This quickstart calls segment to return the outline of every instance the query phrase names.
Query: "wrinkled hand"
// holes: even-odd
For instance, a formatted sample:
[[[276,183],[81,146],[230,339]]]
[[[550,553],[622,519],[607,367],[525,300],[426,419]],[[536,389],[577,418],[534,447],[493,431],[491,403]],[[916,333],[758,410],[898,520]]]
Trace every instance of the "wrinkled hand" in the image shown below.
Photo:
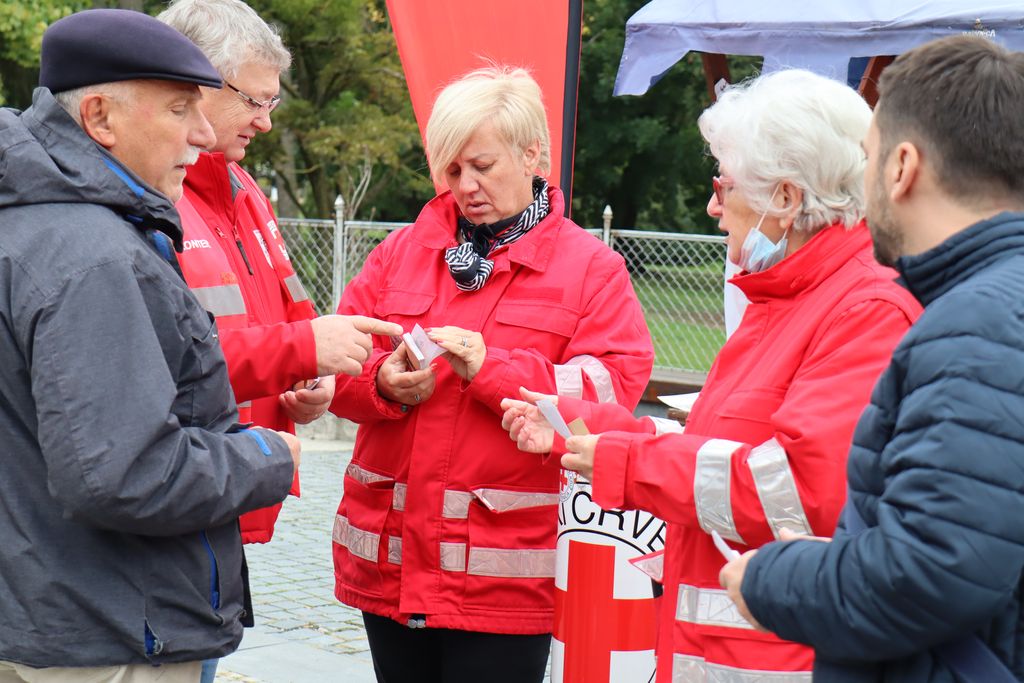
[[[298,424],[307,424],[317,419],[326,413],[333,399],[335,388],[335,379],[333,375],[320,378],[319,382],[314,389],[305,388],[312,382],[305,380],[296,383],[292,390],[279,394],[279,401],[288,418]]]
[[[435,389],[436,371],[435,364],[420,370],[409,370],[406,347],[404,342],[381,364],[376,377],[376,386],[379,394],[389,400],[411,406],[415,406],[429,399]]]
[[[486,348],[482,335],[477,332],[473,332],[454,326],[446,326],[427,330],[429,338],[447,351],[445,355],[455,374],[470,383],[480,369],[486,357]]]
[[[752,557],[756,554],[758,550],[752,550],[745,553],[738,558],[730,561],[723,566],[719,574],[720,585],[725,588],[730,598],[736,606],[741,616],[759,631],[768,632],[752,615],[747,607],[744,599],[740,590],[747,565]]]
[[[361,374],[363,365],[369,357],[372,350],[371,333],[388,336],[401,335],[403,331],[400,325],[362,316],[326,315],[313,319],[311,323],[316,346],[318,375],[325,376],[343,373],[353,376]]]
[[[519,391],[523,400],[507,398],[501,401],[501,407],[505,411],[502,418],[502,428],[509,431],[510,438],[516,442],[519,449],[530,453],[549,453],[553,445],[554,429],[535,405],[540,399],[547,398],[557,406],[558,395],[546,395],[520,387]]]
[[[298,471],[301,458],[301,443],[297,436],[290,433],[282,431],[276,431],[277,435],[284,439],[289,448],[294,467],[294,471]]]
[[[590,434],[581,436],[572,436],[566,440],[566,448],[568,452],[562,456],[561,463],[563,468],[575,471],[588,480],[592,480],[595,451],[600,435]]]

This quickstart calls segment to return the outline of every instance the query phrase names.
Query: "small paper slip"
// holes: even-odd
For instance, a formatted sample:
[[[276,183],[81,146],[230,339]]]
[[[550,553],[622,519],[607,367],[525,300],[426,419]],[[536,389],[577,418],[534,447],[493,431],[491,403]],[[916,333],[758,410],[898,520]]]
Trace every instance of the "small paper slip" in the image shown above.
[[[540,399],[536,405],[547,420],[558,434],[567,439],[572,435],[567,424],[558,411],[554,403],[547,399]]]
[[[445,353],[444,349],[430,340],[426,333],[418,323],[411,332],[404,334],[402,338],[405,342],[409,350],[410,358],[413,362],[417,370],[427,367],[436,358]]]
[[[699,396],[700,392],[687,393],[673,395],[657,396],[658,400],[675,409],[689,412]]]
[[[731,561],[740,557],[740,553],[726,544],[724,540],[716,530],[711,530],[711,537],[716,547],[727,561]]]

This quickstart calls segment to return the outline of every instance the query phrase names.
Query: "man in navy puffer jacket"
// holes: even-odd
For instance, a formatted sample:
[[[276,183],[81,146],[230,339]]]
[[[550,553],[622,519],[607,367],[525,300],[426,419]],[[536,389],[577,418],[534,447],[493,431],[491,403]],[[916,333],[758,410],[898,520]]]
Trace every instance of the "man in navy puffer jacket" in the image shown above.
[[[932,42],[902,55],[882,75],[879,104],[864,145],[867,156],[867,214],[879,262],[895,265],[926,310],[895,351],[856,430],[848,465],[852,507],[831,543],[805,539],[771,544],[727,564],[720,577],[744,617],[785,638],[811,645],[816,649],[815,682],[964,682],[948,665],[950,646],[974,635],[1008,671],[1008,679],[1024,680],[1024,615],[1020,601],[1024,563],[1024,110],[1024,53],[1011,53],[982,37],[958,36]],[[868,527],[860,533],[852,533],[858,515]]]

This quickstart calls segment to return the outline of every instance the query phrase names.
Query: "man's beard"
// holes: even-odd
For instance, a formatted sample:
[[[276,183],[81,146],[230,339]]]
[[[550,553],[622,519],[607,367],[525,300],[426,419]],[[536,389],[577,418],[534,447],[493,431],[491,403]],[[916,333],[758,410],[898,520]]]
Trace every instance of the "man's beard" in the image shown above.
[[[888,197],[879,177],[868,190],[870,194],[866,217],[869,229],[872,236],[874,253],[876,259],[881,265],[893,267],[903,252],[903,236],[892,213]]]

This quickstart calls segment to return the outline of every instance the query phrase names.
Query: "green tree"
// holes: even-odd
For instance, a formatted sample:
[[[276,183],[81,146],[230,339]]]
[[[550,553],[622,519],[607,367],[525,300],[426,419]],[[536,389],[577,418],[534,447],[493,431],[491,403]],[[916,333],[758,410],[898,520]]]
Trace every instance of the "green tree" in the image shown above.
[[[49,24],[64,16],[89,6],[87,0],[0,0],[0,104],[22,108],[27,107],[31,102],[32,92],[38,82],[39,55],[43,33]]]
[[[256,140],[249,160],[274,169],[278,189],[287,195],[305,216],[331,217],[336,195],[344,197],[348,217],[408,219],[432,192],[418,132],[386,12],[381,0],[253,0],[252,5],[266,20],[277,23],[294,58],[290,76],[283,81],[287,99],[274,115],[275,131]]]
[[[573,218],[582,225],[598,227],[605,204],[612,206],[615,226],[669,231],[714,232],[714,222],[705,213],[714,168],[696,124],[699,114],[710,104],[699,54],[692,53],[674,67],[642,97],[613,97],[612,91],[623,48],[625,21],[645,4],[647,0],[589,0],[585,1],[574,182]],[[755,61],[732,59],[733,80],[747,76],[755,70]]]

